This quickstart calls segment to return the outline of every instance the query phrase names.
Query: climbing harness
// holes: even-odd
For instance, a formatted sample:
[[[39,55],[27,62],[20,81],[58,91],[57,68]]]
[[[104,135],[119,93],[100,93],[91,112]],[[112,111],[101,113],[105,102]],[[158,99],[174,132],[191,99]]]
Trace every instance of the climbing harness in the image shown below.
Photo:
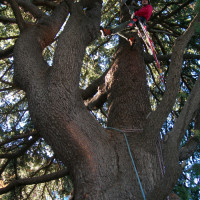
[[[146,200],[145,194],[140,180],[139,175],[137,171],[137,168],[136,168],[134,160],[130,149],[130,145],[129,145],[127,137],[124,131],[121,130],[116,128],[111,127],[107,127],[107,129],[110,129],[115,130],[123,134],[126,144],[128,149],[129,155],[131,159],[132,163],[133,166],[138,180],[139,184],[142,194],[144,200]]]

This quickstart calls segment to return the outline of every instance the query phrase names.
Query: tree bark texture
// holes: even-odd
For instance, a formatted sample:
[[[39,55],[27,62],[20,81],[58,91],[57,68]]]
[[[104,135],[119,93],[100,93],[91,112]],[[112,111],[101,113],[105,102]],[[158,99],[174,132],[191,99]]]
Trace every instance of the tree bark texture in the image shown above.
[[[54,38],[65,19],[69,8],[63,3],[52,18],[45,17],[37,25],[24,29],[14,48],[15,70],[14,80],[16,84],[26,92],[28,100],[30,113],[35,127],[48,144],[52,147],[57,157],[68,167],[74,183],[74,199],[103,200],[136,200],[143,199],[136,174],[131,160],[123,133],[126,134],[143,189],[147,199],[165,199],[172,189],[177,180],[180,169],[178,162],[178,148],[171,138],[165,145],[160,141],[158,128],[155,124],[157,133],[154,133],[154,126],[153,122],[149,123],[148,115],[151,111],[148,96],[148,91],[145,73],[145,65],[141,45],[138,45],[132,50],[127,42],[121,41],[114,62],[106,76],[105,81],[109,104],[108,123],[109,129],[105,129],[100,126],[86,108],[81,97],[81,92],[79,88],[79,77],[86,46],[97,37],[99,31],[101,4],[94,0],[92,6],[84,13],[77,4],[70,4],[70,16],[60,37],[56,49],[52,67],[48,66],[42,56],[42,51]],[[174,164],[167,163],[171,159]],[[165,154],[163,163],[163,149]],[[153,133],[152,138],[149,133]],[[114,130],[116,128],[122,131]]]

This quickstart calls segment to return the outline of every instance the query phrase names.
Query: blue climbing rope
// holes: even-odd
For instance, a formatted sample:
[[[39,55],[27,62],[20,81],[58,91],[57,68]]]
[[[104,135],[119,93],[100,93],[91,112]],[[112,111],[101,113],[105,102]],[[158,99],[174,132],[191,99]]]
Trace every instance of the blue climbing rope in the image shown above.
[[[129,146],[128,140],[126,135],[122,130],[115,128],[111,127],[107,127],[107,129],[112,129],[122,133],[125,139],[125,140],[128,150],[132,163],[137,177],[139,184],[143,197],[144,200],[146,200],[145,194],[140,180],[139,175],[137,171],[137,168],[136,168],[134,160],[130,149],[130,144]]]

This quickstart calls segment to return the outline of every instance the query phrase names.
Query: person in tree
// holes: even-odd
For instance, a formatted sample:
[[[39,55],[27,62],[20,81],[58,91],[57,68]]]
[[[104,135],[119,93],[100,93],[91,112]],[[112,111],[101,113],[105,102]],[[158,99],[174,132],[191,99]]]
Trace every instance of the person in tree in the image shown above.
[[[117,33],[122,31],[126,29],[126,28],[130,28],[134,27],[135,23],[139,20],[138,19],[145,25],[146,25],[146,22],[150,19],[153,9],[151,5],[150,4],[150,0],[142,0],[142,8],[137,11],[131,15],[131,20],[129,20],[112,29],[110,29],[100,28],[103,36],[109,36],[109,35]],[[134,41],[134,38],[132,37],[128,39],[131,45],[132,45]]]

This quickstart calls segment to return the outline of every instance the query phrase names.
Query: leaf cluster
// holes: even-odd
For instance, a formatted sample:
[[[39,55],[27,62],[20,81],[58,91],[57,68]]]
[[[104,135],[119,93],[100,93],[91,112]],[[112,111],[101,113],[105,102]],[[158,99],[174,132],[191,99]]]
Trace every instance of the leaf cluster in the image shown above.
[[[0,163],[0,170],[1,174],[0,183],[4,188],[14,181],[41,176],[62,170],[64,167],[56,158],[50,147],[48,146],[35,130],[30,117],[26,96],[13,82],[13,49],[16,40],[20,34],[13,12],[9,4],[4,1],[0,1],[0,98],[0,154],[1,158]],[[147,28],[155,46],[160,65],[164,79],[167,79],[172,50],[175,41],[187,28],[189,24],[199,10],[200,1],[191,0],[187,1],[180,0],[176,1],[161,0],[157,1],[151,1],[154,11],[148,24]],[[103,77],[105,72],[112,65],[113,59],[119,43],[119,36],[114,36],[103,38],[100,35],[91,45],[87,47],[80,76],[80,89],[85,91],[99,78]],[[197,34],[190,42],[186,50],[182,68],[180,92],[173,109],[162,128],[161,135],[164,137],[172,128],[176,119],[179,115],[192,89],[200,71],[199,60],[199,37]],[[69,175],[62,178],[29,185],[22,185],[1,196],[2,199],[43,199],[49,196],[54,199],[65,196],[74,190]],[[187,161],[187,167],[174,190],[178,194],[184,199],[199,199],[199,152],[196,152],[194,156]],[[165,86],[160,80],[160,72],[153,58],[148,52],[144,44],[143,48],[145,56],[146,68],[148,84],[150,89],[149,93],[152,110],[155,110],[163,97]],[[120,22],[120,6],[119,1],[113,0],[103,0],[101,26],[106,27],[116,27]],[[106,124],[108,107],[105,99],[99,106],[88,107],[102,125]],[[36,6],[45,14],[50,15],[58,2],[52,1],[33,1],[31,3]],[[52,42],[43,52],[43,56],[46,62],[51,66],[53,63],[53,57],[58,37],[53,44]],[[37,24],[37,18],[20,5],[22,15],[27,24]],[[193,136],[192,129],[195,129],[195,123],[192,122],[184,138],[183,145]],[[98,88],[104,84],[104,79],[97,85],[93,94],[89,94],[85,101],[91,101],[98,91]]]

